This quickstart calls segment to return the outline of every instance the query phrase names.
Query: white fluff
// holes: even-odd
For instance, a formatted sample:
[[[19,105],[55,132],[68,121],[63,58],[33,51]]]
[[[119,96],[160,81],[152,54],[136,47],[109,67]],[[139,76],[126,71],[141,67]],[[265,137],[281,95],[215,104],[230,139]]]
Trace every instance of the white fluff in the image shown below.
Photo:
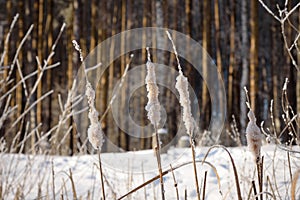
[[[98,120],[98,117],[99,115],[96,109],[94,104],[95,102],[95,92],[92,87],[90,83],[87,80],[86,90],[86,94],[88,101],[89,107],[89,109],[90,107],[88,116],[89,118],[91,123],[88,129],[88,138],[90,143],[92,144],[93,148],[101,150],[101,149],[103,142],[103,132],[101,128],[101,126]]]
[[[256,124],[256,118],[252,110],[251,109],[248,113],[248,117],[250,121],[248,123],[246,130],[246,135],[248,146],[250,150],[254,156],[256,160],[256,162],[259,162],[260,160],[260,154],[262,143],[262,138],[263,140],[262,134],[259,128]]]
[[[155,66],[149,59],[146,64],[147,68],[147,75],[145,79],[147,91],[148,91],[147,98],[148,96],[148,102],[145,108],[148,112],[148,118],[154,126],[158,126],[161,117],[160,114],[160,109],[161,107],[159,102],[158,97],[159,92],[158,87],[156,83]]]
[[[191,104],[189,96],[188,83],[188,82],[187,78],[183,75],[181,71],[180,70],[180,74],[177,77],[175,86],[179,93],[180,99],[180,103],[183,109],[183,119],[187,132],[191,137],[193,132],[195,122],[191,112]]]

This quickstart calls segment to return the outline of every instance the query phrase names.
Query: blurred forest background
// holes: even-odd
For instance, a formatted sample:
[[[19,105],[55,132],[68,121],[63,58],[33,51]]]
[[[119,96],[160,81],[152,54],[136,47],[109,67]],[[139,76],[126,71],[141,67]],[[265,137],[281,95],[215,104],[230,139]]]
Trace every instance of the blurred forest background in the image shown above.
[[[87,55],[95,46],[111,36],[129,29],[144,27],[164,27],[182,32],[202,44],[217,65],[225,84],[227,103],[226,123],[220,142],[227,145],[236,145],[228,133],[232,131],[231,122],[235,121],[243,144],[247,117],[246,99],[243,87],[247,85],[252,105],[259,122],[264,120],[267,127],[271,125],[270,104],[273,98],[273,112],[275,127],[279,133],[286,124],[282,116],[282,89],[286,77],[290,80],[287,88],[289,103],[295,113],[300,113],[300,74],[297,70],[297,62],[299,69],[300,55],[296,53],[300,43],[299,37],[300,23],[300,6],[289,16],[284,26],[265,10],[259,1],[219,0],[159,0],[145,1],[123,0],[114,1],[78,0],[71,1],[51,0],[0,0],[0,49],[1,55],[7,47],[7,51],[2,64],[2,70],[0,76],[3,81],[8,75],[9,67],[13,62],[17,49],[33,23],[34,26],[18,54],[17,59],[24,77],[38,69],[37,56],[41,62],[46,59],[51,51],[51,47],[60,31],[62,24],[66,22],[66,26],[58,42],[54,57],[49,60],[49,64],[60,62],[58,67],[45,71],[30,102],[33,102],[49,91],[54,91],[38,103],[26,115],[30,125],[19,123],[12,127],[13,121],[21,115],[26,107],[26,94],[21,84],[14,90],[9,103],[11,107],[18,105],[16,110],[5,120],[0,128],[0,136],[5,138],[8,145],[12,144],[16,134],[20,134],[20,140],[26,137],[26,132],[33,131],[25,146],[24,151],[28,151],[41,136],[59,123],[61,111],[57,97],[61,94],[62,102],[66,101],[68,92],[72,86],[73,80],[81,63],[72,43],[73,38],[78,41],[82,49],[83,55]],[[112,90],[123,73],[126,65],[129,61],[129,55],[123,55],[112,63],[101,79],[97,88],[97,108],[101,116],[104,112],[111,98]],[[57,150],[62,154],[76,154],[85,145],[86,133],[79,133],[70,117],[57,132],[56,143],[54,139],[45,142],[53,144],[44,148],[52,148],[59,141],[63,139],[63,143]],[[102,123],[102,128],[111,141],[126,150],[151,148],[151,138],[140,139],[132,138],[118,128],[109,112]],[[200,108],[200,131],[203,132],[208,126],[211,117],[209,95],[200,75],[195,72],[192,66],[185,62],[183,64],[185,73],[198,96]],[[180,117],[181,109],[176,96],[167,90],[162,90],[160,95],[166,97],[167,102],[163,102],[168,116],[167,123],[168,132],[172,136],[178,128],[177,123]],[[147,103],[146,88],[140,88],[137,92],[142,96],[131,101],[134,108],[142,108],[137,112],[132,111],[133,119],[140,125],[149,124],[144,107]],[[300,1],[291,0],[285,5],[286,1],[270,0],[264,0],[265,4],[279,17],[278,8],[291,10]],[[165,65],[176,67],[176,61],[173,54],[153,50],[153,61],[156,62],[158,56],[163,56]],[[142,49],[134,52],[134,58],[130,66],[140,65],[146,62],[146,50]],[[19,17],[11,33],[9,42],[5,46],[5,40],[14,17],[19,12]],[[19,71],[16,67],[11,74],[13,80],[8,86],[15,85],[21,80]],[[37,79],[37,75],[26,80],[27,87],[30,92]],[[292,47],[290,53],[286,50],[282,29],[286,38],[286,44]],[[9,89],[7,85],[0,90],[0,97]],[[5,107],[4,100],[0,106],[2,115]],[[113,48],[127,48],[121,45]],[[109,59],[102,56],[101,60]]]

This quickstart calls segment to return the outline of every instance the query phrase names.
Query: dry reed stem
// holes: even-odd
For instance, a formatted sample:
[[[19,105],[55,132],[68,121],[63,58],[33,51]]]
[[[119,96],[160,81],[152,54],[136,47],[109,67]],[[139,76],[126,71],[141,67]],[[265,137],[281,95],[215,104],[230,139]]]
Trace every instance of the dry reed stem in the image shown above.
[[[44,71],[51,69],[57,66],[61,63],[57,63],[53,65],[48,66],[48,64],[53,56],[54,54],[55,47],[59,39],[60,38],[65,26],[65,24],[63,24],[54,44],[53,43],[51,51],[52,50],[45,61],[44,59],[44,63],[43,68],[41,65],[39,61],[38,57],[36,57],[38,66],[39,69],[38,69],[25,77],[22,77],[22,78],[18,83],[2,96],[1,95],[0,102],[7,95],[9,95],[12,91],[16,89],[19,84],[23,84],[23,87],[26,88],[25,80],[34,75],[38,73],[38,70],[41,70],[33,87],[29,94],[27,94],[27,97],[26,102],[24,107],[25,111],[19,116],[11,126],[11,128],[6,132],[10,132],[12,129],[12,127],[15,127],[21,120],[21,123],[19,127],[19,131],[21,132],[23,128],[24,118],[29,111],[37,104],[41,101],[48,96],[53,93],[53,90],[50,91],[43,95],[33,103],[30,102],[32,98],[31,99],[32,96],[35,92],[41,80],[44,73]],[[17,56],[22,46],[26,39],[29,35],[33,27],[33,25],[31,25],[31,26],[24,37],[23,38],[21,42],[22,45],[19,45],[16,53],[14,57],[13,63],[7,78],[6,77],[6,82],[8,82],[10,78],[11,72],[14,67],[14,66],[17,61]]]
[[[256,163],[257,171],[258,180],[259,186],[259,192],[261,195],[260,194],[260,199],[263,200],[263,192],[262,194],[263,190],[262,192],[263,188],[263,157],[262,157],[260,162],[258,162]]]
[[[8,82],[14,70],[15,64],[17,60],[17,58],[19,54],[22,47],[29,36],[31,32],[32,31],[34,26],[32,24],[30,27],[23,38],[22,39],[19,45],[18,46],[18,47],[14,56],[14,58],[10,67],[10,70],[7,77],[6,78],[6,82]]]
[[[77,199],[77,194],[75,184],[73,178],[72,171],[70,168],[69,171],[70,174],[68,175],[71,182],[73,195],[73,199]]]
[[[270,184],[270,187],[272,194],[274,200],[276,200],[275,192],[272,186],[272,184],[270,180],[269,176],[267,176],[267,182],[269,186]]]
[[[221,148],[225,150],[228,154],[230,158],[230,159],[233,169],[235,180],[236,188],[237,192],[238,200],[242,200],[242,199],[239,180],[237,170],[233,159],[230,153],[226,147],[221,145],[215,145],[211,147],[210,147],[203,159],[203,161],[205,161],[208,155],[212,149],[217,148]]]
[[[202,200],[205,200],[206,184],[207,175],[207,171],[205,171],[203,185],[203,191],[202,196]]]
[[[291,152],[287,151],[288,165],[290,178],[291,183],[293,179],[291,165],[290,157],[290,153]]]
[[[143,161],[141,166],[142,172],[142,181],[145,182],[145,177],[144,168]],[[145,188],[144,186],[144,200],[148,199],[147,198],[146,186]]]
[[[105,200],[106,197],[105,192],[103,174],[101,159],[100,153],[101,155],[101,151],[102,150],[98,149],[98,153],[99,165],[100,178],[101,182],[102,194],[103,200]]]
[[[260,200],[259,199],[257,195],[257,192],[256,187],[254,179],[251,183],[252,183],[253,192],[256,200]]]
[[[170,168],[171,170],[174,183],[174,185],[176,192],[176,199],[179,200],[179,197],[178,184],[175,177],[174,171],[171,164],[170,163]]]
[[[51,163],[51,167],[52,177],[52,196],[53,200],[57,199],[56,198],[55,193],[55,179],[54,164],[52,159]]]
[[[161,196],[163,200],[165,199],[165,197],[164,193],[165,193],[164,189],[164,185],[162,169],[160,153],[160,146],[159,137],[157,132],[157,128],[155,125],[155,137],[157,146],[155,148],[155,152],[157,160],[159,174],[160,180],[161,192]]]
[[[283,199],[282,198],[280,194],[279,189],[276,178],[276,173],[275,164],[276,158],[277,146],[275,146],[275,148],[274,153],[272,158],[273,160],[272,169],[272,173],[274,184],[277,194],[279,198],[279,199]]]
[[[118,200],[120,200],[135,192],[151,183],[160,178],[160,175],[158,175],[154,177],[143,183],[125,194],[117,199]],[[209,162],[208,162],[204,160],[196,160],[197,163],[206,164],[212,168],[217,178],[218,186],[220,194],[222,194],[221,192],[221,188],[220,179],[219,175],[215,166]],[[193,161],[189,161],[176,166],[172,169],[168,169],[168,170],[162,172],[163,177],[164,176],[173,170],[174,171],[181,168],[182,167],[187,166],[185,165],[193,164]]]
[[[17,13],[14,17],[9,29],[9,31],[5,39],[4,46],[4,50],[2,54],[0,62],[0,66],[2,66],[4,61],[4,59],[7,53],[8,49],[8,44],[10,37],[10,36],[15,25],[18,19],[19,15],[19,13]]]
[[[197,171],[196,162],[195,153],[195,149],[194,142],[193,142],[191,137],[190,136],[190,140],[192,155],[193,167],[195,180],[196,188],[196,189],[198,200],[200,200],[200,191],[198,181]]]

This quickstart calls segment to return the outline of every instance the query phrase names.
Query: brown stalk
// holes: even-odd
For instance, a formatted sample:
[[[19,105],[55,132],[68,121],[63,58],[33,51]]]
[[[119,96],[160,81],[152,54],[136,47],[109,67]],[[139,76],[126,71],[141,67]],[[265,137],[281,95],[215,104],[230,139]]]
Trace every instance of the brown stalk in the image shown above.
[[[227,148],[221,145],[215,145],[211,147],[210,147],[205,156],[204,157],[203,162],[204,162],[208,155],[210,151],[214,148],[221,148],[225,150],[228,154],[230,158],[230,160],[232,164],[233,169],[235,178],[236,188],[237,192],[238,200],[242,200],[240,187],[239,182],[239,180],[237,170],[233,159],[230,153],[227,149]]]
[[[105,192],[104,183],[103,174],[101,161],[100,150],[99,148],[98,151],[99,165],[100,177],[102,189],[102,194],[103,200],[105,200]]]
[[[158,175],[154,177],[145,182],[128,192],[122,196],[116,199],[119,200],[124,199],[124,198],[133,193],[146,186],[147,185],[160,178],[160,175]],[[221,193],[220,189],[221,187],[220,182],[220,178],[216,169],[210,162],[199,160],[197,161],[196,159],[196,163],[204,163],[210,166],[214,171],[214,172],[216,175],[218,183],[219,191]],[[188,161],[190,162],[186,162],[174,167],[173,168],[173,171],[185,166],[193,163],[193,161]],[[172,171],[171,169],[169,169],[167,170],[162,172],[162,176],[166,175],[167,174]]]
[[[192,139],[192,137],[190,137],[190,142],[191,146],[192,154],[193,165],[194,173],[196,188],[197,196],[198,200],[200,200],[200,193],[198,180],[197,173],[196,163],[195,156],[195,150],[194,143]]]
[[[204,178],[203,188],[203,192],[202,199],[204,200],[205,198],[206,182],[207,176],[207,171],[205,171]]]
[[[287,151],[288,164],[290,179],[291,182],[293,179],[291,167],[290,157],[290,153],[291,152]]]
[[[262,156],[261,161],[258,161],[256,164],[257,168],[257,172],[259,187],[260,199],[263,200],[263,191],[262,193],[263,187],[263,160],[264,160]]]
[[[270,179],[268,175],[267,178],[267,182],[270,186],[271,192],[272,190],[272,195],[274,198],[274,200],[276,200],[275,192],[270,181]]]
[[[252,186],[255,198],[257,199],[255,200],[259,200],[257,195],[256,184],[255,186],[255,181],[252,181]]]
[[[75,185],[73,178],[71,169],[69,169],[70,174],[69,177],[71,182],[73,194],[73,199],[77,199],[77,195]]]
[[[52,159],[52,186],[53,200],[55,200],[55,181],[54,183],[55,179],[54,166],[54,164]]]
[[[160,147],[159,138],[157,130],[157,126],[153,127],[155,128],[155,133],[156,145],[155,150],[157,161],[159,173],[160,181],[161,190],[161,194],[162,200],[165,200],[164,192],[165,194],[164,187],[163,176],[161,162],[160,151]]]
[[[174,183],[174,186],[176,190],[176,194],[177,200],[179,200],[179,199],[178,184],[175,177],[174,171],[171,164],[170,163],[170,168],[171,170]]]

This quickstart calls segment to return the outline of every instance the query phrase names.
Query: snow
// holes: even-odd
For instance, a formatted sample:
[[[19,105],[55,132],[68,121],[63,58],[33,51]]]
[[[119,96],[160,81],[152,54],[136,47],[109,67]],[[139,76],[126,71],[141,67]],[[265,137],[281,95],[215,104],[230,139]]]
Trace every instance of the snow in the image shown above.
[[[54,185],[55,195],[57,199],[63,194],[66,199],[73,199],[73,194],[71,182],[69,175],[71,170],[73,179],[75,184],[76,194],[78,198],[86,199],[89,195],[90,199],[100,199],[101,193],[101,185],[98,167],[98,155],[82,155],[70,157],[38,155],[8,154],[1,153],[0,156],[0,169],[2,188],[2,193],[5,193],[5,199],[13,199],[18,188],[23,188],[23,195],[24,199],[34,199],[38,197],[38,190],[40,186],[42,196],[48,195],[52,199]],[[102,153],[101,157],[105,179],[105,188],[107,199],[115,199],[125,194],[132,189],[152,178],[158,175],[156,159],[152,150],[144,150],[144,151],[117,153]],[[219,191],[217,177],[210,165],[198,163],[198,176],[200,188],[202,188],[205,170],[207,171],[206,194],[206,199],[237,199],[236,186],[231,163],[227,152],[220,148],[213,148],[206,159],[206,161],[212,164],[216,169],[220,178],[220,186],[221,194]],[[276,196],[285,199],[290,199],[291,183],[287,158],[287,152],[273,145],[264,145],[261,152],[264,157],[264,191],[271,193],[270,185],[266,181],[268,176],[272,184]],[[251,181],[256,179],[256,167],[251,152],[248,151],[247,147],[233,147],[228,149],[234,160],[238,173],[241,191],[243,199],[247,199],[248,194],[251,187]],[[188,199],[196,199],[195,183],[192,165],[189,164],[174,170],[175,177],[178,184],[180,199],[184,198],[185,189],[187,191]],[[170,148],[167,154],[162,154],[161,158],[162,162],[163,170],[169,169],[170,163],[174,169],[181,164],[191,161],[191,149],[187,148]],[[132,194],[130,199],[150,199],[160,199],[160,193],[159,178],[152,183]],[[176,199],[176,193],[172,174],[168,173],[164,177],[166,199]],[[290,157],[292,173],[295,173],[299,168],[299,153],[290,153]],[[210,147],[196,147],[196,160],[202,160]],[[299,196],[299,185],[296,191]],[[53,168],[54,176],[52,174]]]

